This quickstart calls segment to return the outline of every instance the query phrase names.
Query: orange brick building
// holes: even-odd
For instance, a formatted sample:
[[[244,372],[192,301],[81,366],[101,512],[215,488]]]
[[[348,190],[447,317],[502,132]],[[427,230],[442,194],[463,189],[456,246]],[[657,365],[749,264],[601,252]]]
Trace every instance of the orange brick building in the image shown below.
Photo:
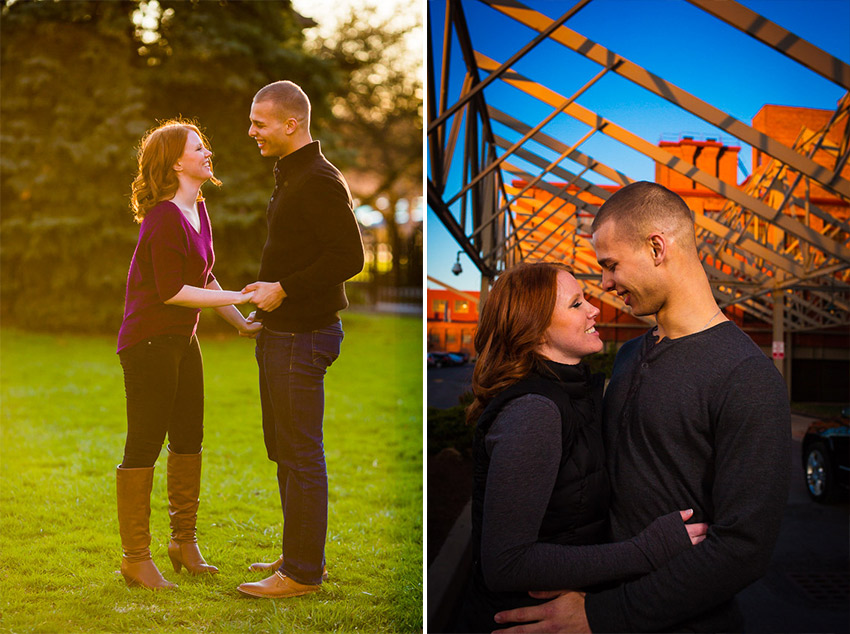
[[[478,319],[478,301],[480,293],[476,291],[465,291],[460,293],[449,290],[427,289],[427,331],[428,351],[458,352],[467,352],[471,358],[475,356],[473,341]]]

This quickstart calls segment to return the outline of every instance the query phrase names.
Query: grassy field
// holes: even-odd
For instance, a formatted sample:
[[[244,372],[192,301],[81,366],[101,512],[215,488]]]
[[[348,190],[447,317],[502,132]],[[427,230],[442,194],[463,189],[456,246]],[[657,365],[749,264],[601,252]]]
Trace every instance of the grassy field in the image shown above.
[[[251,561],[273,560],[280,551],[282,528],[274,465],[264,455],[253,341],[200,335],[206,374],[206,406],[203,480],[198,525],[199,541],[208,562],[220,567],[218,576],[199,578],[174,573],[167,556],[168,531],[164,449],[155,471],[151,524],[153,558],[166,578],[179,584],[177,592],[155,592],[127,588],[118,570],[121,552],[115,509],[114,469],[121,459],[126,428],[122,372],[114,348],[114,337],[50,336],[5,329],[0,334],[2,430],[0,453],[0,630],[11,632],[417,632],[422,630],[422,327],[419,319],[346,313],[343,321],[346,332],[342,355],[326,376],[325,442],[330,484],[329,530],[326,554],[330,577],[318,594],[281,601],[250,599],[235,591],[239,583],[264,577],[246,570]]]

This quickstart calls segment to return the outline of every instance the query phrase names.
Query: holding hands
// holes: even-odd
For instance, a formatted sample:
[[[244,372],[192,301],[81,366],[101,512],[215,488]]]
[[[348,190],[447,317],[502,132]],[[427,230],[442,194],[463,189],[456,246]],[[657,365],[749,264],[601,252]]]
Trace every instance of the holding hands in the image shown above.
[[[252,303],[256,305],[258,309],[268,312],[272,311],[279,307],[286,294],[278,282],[263,282],[257,281],[246,286],[240,291],[226,291],[232,304],[237,305]],[[231,306],[232,313],[227,309],[223,309],[222,316],[238,329],[240,337],[255,338],[263,328],[262,322],[257,319],[256,311],[251,312],[247,318]],[[214,286],[219,288],[218,283],[214,282]]]
[[[247,292],[243,289],[242,291],[238,292],[233,291],[237,300],[232,303],[235,305],[240,305],[245,304],[251,302],[254,294],[253,292]]]
[[[250,301],[256,305],[261,310],[268,312],[272,311],[279,307],[286,294],[279,282],[262,282],[258,281],[248,285],[242,289],[242,293],[251,294]]]
[[[253,339],[257,337],[263,326],[261,322],[255,320],[255,310],[247,318],[243,318],[240,323],[234,324],[239,332],[239,336]],[[239,292],[239,301],[234,303],[243,304],[251,302],[255,294],[252,290],[246,292],[243,288],[243,291]]]
[[[286,295],[279,282],[263,282],[257,281],[244,287],[241,292],[246,299],[244,303],[250,302],[256,305],[258,309],[268,312],[272,311],[279,307]],[[241,337],[256,338],[263,326],[261,321],[257,320],[256,311],[252,311],[245,320],[245,325],[238,329]]]

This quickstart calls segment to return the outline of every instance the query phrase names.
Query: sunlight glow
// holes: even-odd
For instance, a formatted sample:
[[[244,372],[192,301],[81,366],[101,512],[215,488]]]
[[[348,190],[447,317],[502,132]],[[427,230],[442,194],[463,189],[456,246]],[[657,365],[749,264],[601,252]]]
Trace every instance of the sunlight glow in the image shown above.
[[[292,6],[297,12],[306,17],[311,18],[318,23],[317,27],[304,31],[308,39],[331,38],[337,26],[345,21],[353,11],[371,8],[376,9],[376,17],[382,20],[390,18],[393,26],[400,28],[414,24],[425,25],[420,3],[415,0],[292,0]],[[404,57],[411,68],[421,68],[424,48],[424,28],[417,28],[408,33],[404,41]]]

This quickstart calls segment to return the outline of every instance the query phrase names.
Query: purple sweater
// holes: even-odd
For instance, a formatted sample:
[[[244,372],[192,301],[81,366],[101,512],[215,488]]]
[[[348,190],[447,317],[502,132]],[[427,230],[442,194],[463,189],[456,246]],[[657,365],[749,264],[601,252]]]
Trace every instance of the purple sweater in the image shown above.
[[[200,309],[169,305],[163,303],[178,293],[185,284],[202,288],[215,279],[211,271],[215,260],[209,217],[203,202],[199,202],[200,232],[196,231],[175,204],[164,200],[148,211],[140,226],[139,237],[129,270],[126,290],[124,318],[118,337],[118,352],[155,335],[170,334],[192,336],[197,328]]]

